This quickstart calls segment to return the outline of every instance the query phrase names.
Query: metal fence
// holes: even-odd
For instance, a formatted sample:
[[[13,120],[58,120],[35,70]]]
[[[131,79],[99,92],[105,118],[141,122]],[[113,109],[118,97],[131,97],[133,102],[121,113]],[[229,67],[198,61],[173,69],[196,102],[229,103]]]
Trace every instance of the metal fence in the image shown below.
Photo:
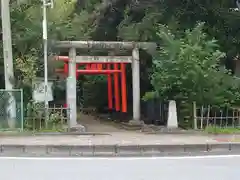
[[[23,128],[23,93],[22,89],[16,89],[10,90],[0,89],[0,130],[14,130],[18,129],[22,130]]]
[[[25,118],[24,127],[26,130],[35,131],[68,131],[69,129],[69,109],[61,106],[57,106],[53,105],[53,107],[49,107],[48,110],[48,118],[45,117],[45,111],[44,104],[33,104],[29,106],[28,106]]]
[[[240,108],[230,107],[217,107],[209,105],[196,106],[196,104],[194,104],[194,116],[195,128],[200,129],[204,129],[210,126],[225,128],[232,127],[240,127]]]

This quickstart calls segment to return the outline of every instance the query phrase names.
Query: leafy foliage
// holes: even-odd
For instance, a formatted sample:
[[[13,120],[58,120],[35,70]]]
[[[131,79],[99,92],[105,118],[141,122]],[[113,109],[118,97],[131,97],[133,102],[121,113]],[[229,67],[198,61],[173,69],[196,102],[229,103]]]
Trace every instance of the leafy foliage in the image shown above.
[[[164,0],[140,0],[136,1],[122,0],[56,0],[54,9],[48,9],[48,34],[49,40],[84,40],[88,39],[110,41],[120,40],[139,41],[151,41],[158,42],[162,48],[153,61],[154,65],[152,69],[152,57],[145,52],[141,51],[141,89],[145,92],[152,89],[148,76],[149,72],[153,72],[151,80],[155,92],[147,94],[147,98],[157,95],[165,99],[173,99],[191,101],[196,101],[200,103],[229,104],[238,103],[239,95],[239,82],[229,72],[220,65],[224,63],[234,73],[234,63],[233,58],[238,59],[240,44],[240,38],[239,34],[240,24],[240,13],[229,9],[235,7],[235,1],[223,0],[216,1],[200,0],[184,0],[180,1]],[[39,0],[12,0],[11,9],[12,33],[15,70],[15,77],[19,77],[16,87],[25,87],[26,97],[29,97],[31,82],[36,76],[42,76],[43,53],[42,48],[42,2]],[[104,84],[105,78],[99,77],[100,78],[92,77],[82,78],[88,82],[93,82],[94,88],[96,83]],[[205,25],[201,24],[195,25],[197,21],[205,22]],[[127,81],[131,84],[131,75],[129,75]],[[101,97],[101,101],[105,101],[106,98]],[[130,100],[132,93],[128,93]],[[53,51],[50,46],[49,53]],[[3,61],[1,61],[0,66],[3,66]],[[2,57],[2,51],[0,51],[0,57]],[[165,24],[159,27],[158,24]],[[99,92],[92,92],[96,95]],[[130,70],[126,71],[130,74]]]
[[[18,77],[19,81],[20,82],[26,85],[31,86],[32,86],[32,82],[36,77],[38,69],[37,64],[36,66],[37,59],[33,56],[27,56],[23,57],[18,57],[16,60],[16,68],[19,75]]]
[[[195,101],[202,104],[204,103],[215,104],[233,103],[240,98],[239,89],[239,84],[221,64],[220,60],[225,57],[225,54],[219,51],[219,46],[215,39],[209,39],[207,35],[203,32],[204,24],[199,22],[196,27],[191,30],[186,30],[181,37],[172,33],[167,26],[159,25],[157,34],[161,40],[161,49],[158,53],[153,62],[154,63],[153,72],[151,79],[152,84],[158,96],[159,96],[163,99],[185,100],[191,102]]]

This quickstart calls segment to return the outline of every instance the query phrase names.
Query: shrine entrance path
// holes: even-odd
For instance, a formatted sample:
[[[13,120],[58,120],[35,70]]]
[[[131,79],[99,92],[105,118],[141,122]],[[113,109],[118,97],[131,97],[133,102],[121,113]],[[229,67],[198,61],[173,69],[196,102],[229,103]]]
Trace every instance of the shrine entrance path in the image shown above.
[[[127,132],[127,130],[122,129],[120,124],[118,124],[109,119],[109,122],[106,118],[106,121],[99,120],[95,117],[94,116],[81,113],[78,112],[78,122],[86,127],[86,130],[89,132],[109,133],[114,132]]]

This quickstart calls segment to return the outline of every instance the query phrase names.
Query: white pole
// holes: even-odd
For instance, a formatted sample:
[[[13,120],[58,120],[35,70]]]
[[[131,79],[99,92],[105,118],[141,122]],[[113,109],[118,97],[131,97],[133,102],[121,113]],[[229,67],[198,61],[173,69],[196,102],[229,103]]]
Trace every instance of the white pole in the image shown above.
[[[194,124],[193,122],[194,127],[193,125],[195,131],[196,130],[198,129],[197,124],[197,117],[196,106],[196,102],[193,102],[193,118]]]
[[[77,123],[77,108],[76,93],[77,95],[76,88],[76,50],[75,48],[71,48],[69,52],[69,56],[70,60],[69,65],[69,74],[67,80],[67,102],[69,109],[69,116],[70,120],[69,124],[70,128],[76,127]]]
[[[47,0],[43,0],[43,20],[42,25],[43,31],[44,55],[44,96],[45,112],[45,124],[47,128],[48,120],[48,99],[47,95],[48,87],[48,55],[47,38],[48,40],[47,33],[47,7],[48,5]]]
[[[135,121],[135,123],[140,123],[140,89],[140,73],[139,50],[138,48],[134,48],[132,52],[133,61],[132,62],[132,80],[133,88],[132,86],[133,92],[133,121]]]
[[[4,69],[5,85],[5,89],[10,92],[9,93],[10,97],[8,100],[7,114],[11,117],[8,117],[8,121],[10,128],[14,128],[15,127],[16,115],[16,105],[15,98],[14,98],[12,90],[14,87],[13,81],[14,81],[13,59],[12,48],[11,26],[10,17],[10,0],[1,0],[1,11],[2,23],[3,45],[4,65]]]

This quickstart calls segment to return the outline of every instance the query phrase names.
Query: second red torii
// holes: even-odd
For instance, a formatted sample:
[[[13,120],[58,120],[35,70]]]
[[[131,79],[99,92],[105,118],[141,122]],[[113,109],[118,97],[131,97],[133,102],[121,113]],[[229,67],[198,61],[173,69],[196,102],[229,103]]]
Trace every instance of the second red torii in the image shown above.
[[[80,74],[91,75],[98,75],[103,74],[107,75],[108,89],[108,107],[109,109],[113,109],[113,105],[112,84],[112,75],[113,73],[114,86],[115,111],[120,111],[120,107],[122,104],[122,112],[127,112],[127,103],[126,72],[126,63],[112,63],[114,62],[98,63],[83,62],[79,63],[76,63],[76,76],[77,78]],[[57,69],[56,72],[64,73],[64,74],[68,75],[68,67],[69,57],[67,56],[58,56],[54,59],[64,61],[64,68],[62,69]],[[119,89],[119,73],[121,77],[121,97],[122,103],[120,102]],[[83,67],[80,70],[79,67]],[[113,65],[113,70],[112,68]],[[120,70],[119,68],[120,65]]]

